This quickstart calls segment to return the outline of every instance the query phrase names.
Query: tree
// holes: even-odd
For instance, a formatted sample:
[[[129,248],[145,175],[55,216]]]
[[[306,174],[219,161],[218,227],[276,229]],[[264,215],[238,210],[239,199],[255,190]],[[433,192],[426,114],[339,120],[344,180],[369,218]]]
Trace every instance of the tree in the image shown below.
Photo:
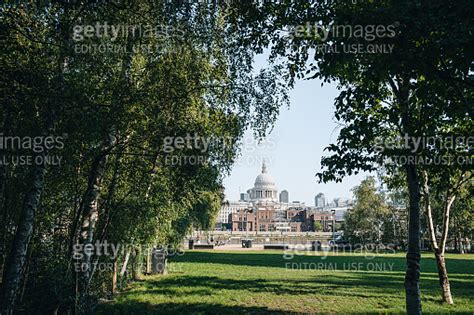
[[[389,213],[389,208],[384,199],[383,195],[377,192],[375,179],[372,177],[368,177],[353,189],[355,200],[354,206],[345,216],[345,224],[346,228],[344,232],[349,241],[353,243],[365,245],[366,244],[377,245],[381,243],[383,239],[384,226]]]
[[[315,232],[319,232],[323,230],[323,227],[320,221],[314,221],[313,226],[313,228]]]
[[[288,103],[286,88],[280,79],[277,67],[256,72],[252,71],[253,52],[247,48],[235,48],[232,33],[224,39],[225,27],[220,9],[211,5],[159,3],[152,1],[137,1],[133,3],[103,3],[81,2],[66,3],[2,4],[2,36],[7,42],[1,47],[5,74],[2,81],[2,98],[8,106],[0,108],[3,134],[28,136],[67,134],[63,147],[40,153],[62,156],[64,163],[46,168],[42,165],[20,166],[12,165],[0,170],[0,176],[7,179],[2,189],[2,246],[8,251],[2,284],[2,313],[10,314],[18,303],[27,311],[44,312],[63,311],[90,312],[121,265],[121,277],[115,284],[128,280],[126,271],[131,268],[133,274],[141,255],[140,245],[178,244],[192,225],[211,226],[222,197],[222,179],[235,160],[245,130],[252,128],[262,137],[275,119],[279,107]],[[130,248],[114,257],[94,254],[75,259],[81,248],[106,241],[119,245],[129,244]],[[164,149],[168,139],[184,138],[193,135],[212,140],[206,149],[192,145],[174,146],[172,153]],[[97,20],[124,27],[115,39],[101,31],[87,37],[83,27],[96,26]],[[102,262],[113,262],[114,269],[101,272],[95,265]],[[151,34],[145,27],[158,27]],[[19,287],[24,288],[24,294],[19,294]],[[173,158],[183,162],[173,164]],[[97,51],[93,47],[107,47]],[[18,196],[26,201],[23,206]]]
[[[474,193],[474,188],[472,184],[471,185],[460,191],[459,197],[453,206],[452,220],[452,224],[450,228],[451,238],[454,242],[454,247],[459,253],[464,254],[466,248],[471,248],[472,253],[472,241],[474,234],[474,213],[470,210],[474,208],[474,199],[471,197]]]
[[[433,216],[432,205],[428,175],[427,171],[423,171],[423,197],[427,220],[428,229],[431,245],[434,252],[438,270],[440,284],[442,291],[442,295],[443,301],[449,304],[453,304],[453,299],[451,293],[447,269],[444,256],[449,232],[451,208],[459,192],[466,183],[468,184],[472,179],[472,174],[461,174],[454,178],[446,177],[446,179],[438,179],[439,181],[435,187],[442,190],[442,192],[438,192],[438,200],[442,219],[441,236],[438,242],[436,231],[439,231],[435,227]]]
[[[241,30],[244,43],[252,42],[258,49],[271,45],[271,60],[285,62],[290,85],[297,79],[319,78],[325,82],[337,80],[342,91],[336,100],[335,118],[343,125],[337,143],[327,148],[332,154],[322,160],[323,171],[318,174],[321,181],[339,180],[343,177],[362,171],[375,171],[387,157],[400,156],[411,162],[400,165],[405,175],[409,198],[409,214],[407,268],[405,280],[407,313],[421,314],[421,299],[419,287],[420,267],[420,197],[421,193],[420,172],[415,141],[426,133],[437,132],[432,127],[443,118],[474,117],[470,103],[472,99],[472,83],[468,78],[468,68],[473,56],[466,48],[472,37],[472,20],[465,14],[474,10],[472,3],[455,1],[433,1],[426,3],[403,1],[387,1],[358,3],[324,1],[316,3],[305,2],[252,5],[236,5],[234,21]],[[392,26],[391,36],[358,37],[329,31],[327,37],[313,31],[322,26],[342,26],[344,30],[358,25],[369,31],[375,25]],[[388,150],[381,154],[374,149],[377,140],[398,136],[408,140],[403,150]],[[349,45],[365,48],[369,44],[393,45],[390,53],[369,54],[363,49],[344,51]],[[339,52],[333,53],[319,49],[321,44],[339,48]],[[296,31],[304,36],[294,36]]]

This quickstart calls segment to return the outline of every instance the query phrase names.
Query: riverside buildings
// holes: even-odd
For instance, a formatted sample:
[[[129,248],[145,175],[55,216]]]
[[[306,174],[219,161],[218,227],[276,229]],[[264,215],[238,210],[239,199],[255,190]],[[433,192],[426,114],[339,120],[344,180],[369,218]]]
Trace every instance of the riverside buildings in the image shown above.
[[[319,203],[320,207],[315,207],[307,206],[302,202],[295,201],[289,202],[289,192],[284,190],[278,195],[278,188],[272,177],[268,172],[265,163],[263,163],[261,172],[255,179],[254,186],[241,195],[240,201],[234,202],[226,202],[222,207],[218,216],[217,224],[218,228],[234,231],[259,232],[271,232],[275,231],[288,232],[306,232],[318,230],[324,232],[329,232],[336,228],[336,224],[344,220],[343,212],[348,209],[340,208],[336,210],[324,207],[325,202]]]

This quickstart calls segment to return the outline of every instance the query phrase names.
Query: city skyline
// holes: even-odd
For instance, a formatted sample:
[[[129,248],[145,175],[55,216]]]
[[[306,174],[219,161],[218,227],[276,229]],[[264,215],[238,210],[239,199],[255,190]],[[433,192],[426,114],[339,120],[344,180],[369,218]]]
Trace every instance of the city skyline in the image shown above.
[[[337,122],[333,118],[334,109],[333,102],[338,93],[336,85],[329,83],[321,87],[321,81],[317,80],[305,81],[299,80],[290,94],[290,109],[282,109],[273,129],[266,137],[261,144],[257,144],[250,132],[246,134],[241,156],[233,167],[229,176],[224,179],[226,199],[231,200],[238,200],[241,193],[253,186],[253,180],[260,171],[262,161],[265,160],[269,170],[277,183],[279,191],[288,190],[290,197],[290,201],[300,201],[310,205],[314,205],[314,197],[319,193],[324,193],[328,202],[338,197],[352,198],[351,189],[359,184],[366,177],[373,174],[363,173],[345,178],[341,183],[332,182],[324,184],[318,183],[315,174],[320,171],[320,158],[325,155],[324,148],[330,144],[336,142],[339,131]],[[266,65],[265,55],[261,55],[256,60],[256,68],[260,68]]]

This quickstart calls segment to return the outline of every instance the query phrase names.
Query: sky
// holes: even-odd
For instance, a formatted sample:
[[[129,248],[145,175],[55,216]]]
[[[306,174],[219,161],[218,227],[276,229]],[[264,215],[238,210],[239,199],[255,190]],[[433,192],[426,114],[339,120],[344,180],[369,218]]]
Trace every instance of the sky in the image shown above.
[[[261,171],[262,159],[266,162],[268,172],[276,182],[279,191],[284,190],[289,191],[290,201],[301,201],[309,205],[314,205],[314,196],[320,192],[324,193],[328,202],[337,197],[352,197],[352,188],[360,183],[369,174],[363,173],[345,178],[342,183],[332,183],[319,184],[315,174],[321,170],[320,165],[321,157],[328,154],[323,149],[337,140],[339,129],[334,117],[334,99],[338,94],[335,84],[325,84],[321,88],[321,81],[317,80],[297,81],[295,88],[290,93],[290,109],[282,108],[278,119],[273,130],[262,143],[258,144],[250,132],[246,134],[241,156],[234,166],[230,175],[224,179],[224,183],[226,198],[230,201],[238,201],[240,192],[245,192],[253,186],[256,177]],[[257,67],[261,67],[265,62],[264,57],[256,60]]]

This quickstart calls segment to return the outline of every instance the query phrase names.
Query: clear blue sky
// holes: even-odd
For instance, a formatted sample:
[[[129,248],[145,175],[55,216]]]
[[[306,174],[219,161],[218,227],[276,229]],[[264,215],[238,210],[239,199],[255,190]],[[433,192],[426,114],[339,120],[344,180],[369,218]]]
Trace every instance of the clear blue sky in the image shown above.
[[[321,86],[321,81],[317,80],[308,81],[298,81],[295,87],[290,93],[290,109],[282,108],[274,129],[267,137],[266,141],[258,146],[250,133],[246,137],[247,145],[244,145],[241,157],[234,166],[232,172],[224,181],[226,199],[233,201],[238,200],[239,192],[244,192],[253,186],[255,178],[261,171],[261,160],[265,159],[268,171],[273,177],[280,191],[284,189],[288,190],[290,195],[290,201],[304,201],[308,205],[314,205],[314,196],[322,191],[330,202],[335,197],[352,197],[351,189],[359,183],[367,174],[348,177],[341,183],[318,184],[315,174],[320,170],[320,161],[322,156],[327,154],[323,149],[331,143],[335,143],[339,130],[334,118],[334,99],[338,94],[335,84]],[[259,58],[256,63],[257,67],[265,63],[265,58]]]

